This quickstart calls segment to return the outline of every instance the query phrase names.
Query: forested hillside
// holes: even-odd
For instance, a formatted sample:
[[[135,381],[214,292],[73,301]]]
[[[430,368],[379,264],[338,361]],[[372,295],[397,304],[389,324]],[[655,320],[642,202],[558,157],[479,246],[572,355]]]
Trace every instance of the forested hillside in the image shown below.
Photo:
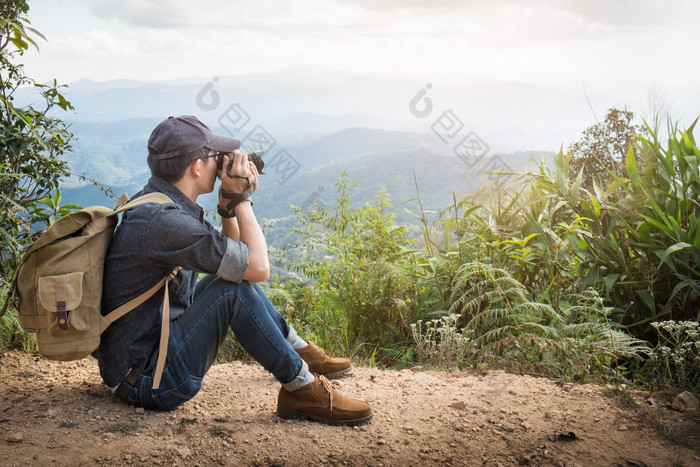
[[[360,202],[371,199],[383,185],[396,206],[390,210],[397,216],[397,222],[417,224],[417,220],[405,212],[404,207],[415,211],[416,186],[413,176],[414,169],[426,210],[438,211],[453,201],[453,192],[459,199],[496,180],[494,176],[473,170],[457,157],[447,151],[436,135],[354,128],[307,140],[302,144],[283,145],[300,166],[289,179],[276,164],[269,167],[261,180],[261,188],[255,196],[257,210],[266,220],[292,215],[291,204],[308,209],[317,199],[327,203],[333,200],[335,187],[344,171],[358,184],[352,195],[353,201]],[[82,174],[109,187],[116,196],[122,193],[134,194],[144,185],[150,175],[145,160],[147,137],[155,123],[150,118],[112,123],[73,123],[70,128],[78,135],[73,150],[66,157],[74,174]],[[64,202],[85,206],[99,204],[110,205],[110,198],[96,186],[83,179],[74,176],[64,182],[62,190]],[[498,155],[509,165],[510,170],[520,172],[536,166],[548,153],[538,151]],[[214,197],[203,197],[202,206],[211,209]],[[269,161],[276,153],[272,150],[262,158]]]

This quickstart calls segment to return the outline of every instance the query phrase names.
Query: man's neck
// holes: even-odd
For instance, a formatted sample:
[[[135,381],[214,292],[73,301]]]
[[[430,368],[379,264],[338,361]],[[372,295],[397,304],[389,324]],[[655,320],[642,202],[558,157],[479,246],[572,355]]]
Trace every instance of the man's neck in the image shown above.
[[[177,188],[194,203],[196,204],[198,196],[202,193],[197,190],[195,185],[185,178],[173,183],[173,185]]]

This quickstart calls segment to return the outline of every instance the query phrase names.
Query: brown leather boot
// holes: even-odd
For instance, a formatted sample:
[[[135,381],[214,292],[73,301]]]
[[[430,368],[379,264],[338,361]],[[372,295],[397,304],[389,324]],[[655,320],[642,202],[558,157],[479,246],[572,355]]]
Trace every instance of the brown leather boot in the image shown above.
[[[327,355],[324,350],[317,346],[313,342],[309,341],[307,346],[295,350],[308,365],[311,373],[322,375],[330,379],[336,378],[351,371],[352,367],[350,360],[345,358],[332,358]]]
[[[313,382],[305,385],[296,390],[291,392],[281,387],[278,397],[277,413],[281,418],[290,419],[308,419],[331,425],[357,425],[367,423],[373,416],[373,412],[367,402],[344,396],[334,389],[325,377],[317,375]]]

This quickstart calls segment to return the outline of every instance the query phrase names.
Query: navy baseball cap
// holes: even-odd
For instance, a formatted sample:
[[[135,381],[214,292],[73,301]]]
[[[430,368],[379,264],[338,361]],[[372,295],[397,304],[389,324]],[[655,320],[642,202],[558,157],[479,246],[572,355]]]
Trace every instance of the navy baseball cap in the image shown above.
[[[171,116],[162,122],[153,130],[148,141],[149,155],[157,159],[168,159],[184,155],[201,148],[206,148],[228,153],[240,148],[241,143],[238,139],[214,134],[201,120],[194,116],[186,115],[175,117]]]

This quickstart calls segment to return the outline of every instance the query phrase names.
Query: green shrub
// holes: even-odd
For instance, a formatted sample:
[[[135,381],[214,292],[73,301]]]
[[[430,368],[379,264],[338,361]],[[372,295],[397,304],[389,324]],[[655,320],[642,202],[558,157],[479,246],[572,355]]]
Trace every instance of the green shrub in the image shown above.
[[[538,300],[557,308],[565,297],[591,288],[598,291],[612,311],[614,320],[627,326],[635,336],[652,339],[650,323],[672,316],[676,319],[696,319],[700,312],[700,202],[700,152],[692,135],[694,124],[685,133],[673,129],[666,145],[662,145],[655,130],[647,126],[647,137],[639,136],[628,145],[625,173],[629,178],[622,178],[611,171],[608,185],[602,186],[592,178],[588,189],[582,185],[582,171],[575,176],[569,172],[572,154],[556,153],[551,164],[544,161],[533,172],[522,174],[506,187],[488,186],[476,194],[455,203],[443,212],[437,225],[449,240],[425,249],[435,273],[453,279],[456,268],[468,261],[482,262],[507,271]],[[439,292],[433,296],[438,301],[445,301],[447,288],[436,284]]]
[[[383,188],[373,201],[358,208],[353,207],[348,197],[353,187],[344,174],[337,186],[338,194],[336,205],[330,208],[318,205],[307,212],[294,208],[303,225],[298,231],[302,239],[297,247],[305,250],[306,254],[293,265],[296,271],[304,276],[296,285],[284,286],[296,300],[291,314],[300,321],[318,343],[333,353],[344,355],[356,355],[381,361],[385,355],[392,361],[398,353],[395,346],[410,343],[410,324],[414,322],[413,305],[417,291],[407,272],[410,256],[410,241],[406,234],[406,227],[394,225],[393,215],[386,211],[392,205]]]
[[[50,194],[58,185],[61,178],[70,174],[66,162],[59,158],[66,151],[71,150],[70,142],[73,136],[68,130],[68,125],[54,115],[59,108],[65,111],[73,108],[61,93],[61,87],[54,81],[50,85],[38,84],[24,72],[23,65],[16,62],[32,46],[39,49],[33,37],[46,38],[31,27],[27,15],[29,8],[26,0],[11,0],[0,3],[0,145],[3,149],[0,153],[0,285],[8,283],[23,254],[23,250],[32,240],[30,227],[37,220],[32,210],[38,200]],[[21,107],[15,105],[14,94],[18,88],[32,86],[37,94],[32,105]]]

